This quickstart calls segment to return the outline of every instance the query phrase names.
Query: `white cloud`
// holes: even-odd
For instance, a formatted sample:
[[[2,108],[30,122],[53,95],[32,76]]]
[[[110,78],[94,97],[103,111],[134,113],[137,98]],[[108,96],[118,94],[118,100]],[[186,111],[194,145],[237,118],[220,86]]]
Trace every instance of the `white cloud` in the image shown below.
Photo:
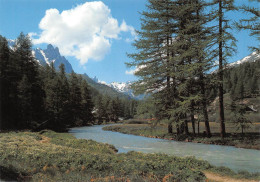
[[[136,69],[131,69],[133,70],[127,70],[126,69],[125,74],[130,75],[134,75],[134,74],[136,71]]]
[[[111,43],[111,39],[120,39],[120,32],[130,32],[132,36],[136,38],[136,34],[134,28],[131,26],[127,25],[125,21],[122,22],[120,26],[119,25],[117,19],[113,18],[111,14],[111,10],[101,1],[95,1],[93,2],[87,2],[69,10],[65,10],[60,12],[56,9],[50,9],[46,11],[45,15],[39,23],[39,27],[42,31],[40,34],[32,33],[31,34],[34,44],[49,43],[59,47],[61,54],[68,56],[74,56],[80,60],[81,64],[86,63],[89,59],[98,60],[102,60],[106,54],[110,51]]]
[[[126,69],[125,74],[130,75],[134,75],[136,72],[142,70],[140,69],[147,67],[145,65],[141,65],[135,68],[136,69],[127,70]]]

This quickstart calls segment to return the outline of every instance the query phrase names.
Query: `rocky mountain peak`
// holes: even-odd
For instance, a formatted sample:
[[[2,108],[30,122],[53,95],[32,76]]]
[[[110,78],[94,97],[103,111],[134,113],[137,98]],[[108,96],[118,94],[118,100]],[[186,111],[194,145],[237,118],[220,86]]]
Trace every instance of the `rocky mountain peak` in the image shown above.
[[[56,59],[62,56],[60,54],[59,52],[59,49],[57,47],[55,48],[50,44],[46,47],[48,48],[44,50],[44,52],[49,59],[50,60]]]

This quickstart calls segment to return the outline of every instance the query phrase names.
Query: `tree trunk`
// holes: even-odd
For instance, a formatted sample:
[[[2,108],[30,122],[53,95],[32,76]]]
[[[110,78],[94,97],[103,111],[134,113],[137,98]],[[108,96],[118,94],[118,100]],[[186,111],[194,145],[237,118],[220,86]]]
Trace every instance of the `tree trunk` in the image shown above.
[[[168,34],[166,39],[167,43],[167,66],[166,70],[167,68],[167,93],[166,98],[167,96],[166,106],[166,110],[169,109],[170,105],[170,98],[171,100],[170,95],[170,70],[169,72],[170,64],[170,55],[169,46],[170,42],[169,41],[170,37]],[[168,125],[168,133],[171,133],[169,134],[173,133],[172,126],[172,125],[170,122]],[[167,25],[169,24],[168,15],[168,8],[167,11]]]
[[[3,128],[2,123],[3,122],[2,119],[3,115],[2,114],[2,97],[3,99],[2,92],[2,88],[3,90],[2,83],[2,75],[0,75],[0,131],[3,129],[2,126]],[[2,71],[1,72],[2,74]]]
[[[202,106],[203,116],[205,124],[205,126],[207,137],[211,137],[211,133],[209,123],[207,108],[207,102],[205,92],[205,86],[204,77],[203,68],[204,67],[200,66],[199,71],[199,77],[200,91],[202,98]],[[197,56],[198,56],[199,63],[203,63],[203,58],[200,57],[199,52],[197,52]],[[199,20],[199,9],[197,9],[196,12],[197,20]],[[199,5],[198,0],[196,1],[197,7]],[[198,123],[198,135],[199,133],[199,121]],[[198,22],[199,24],[199,21]]]
[[[178,123],[176,126],[176,132],[178,136],[180,133],[180,129]]]
[[[197,134],[195,132],[195,124],[194,113],[194,109],[193,104],[192,102],[191,109],[191,114],[190,114],[192,126],[193,135]]]
[[[186,120],[185,119],[184,126],[184,131],[186,135],[189,135],[188,125],[188,121]]]
[[[200,130],[200,122],[198,120],[197,127],[197,132],[199,136]]]
[[[219,108],[220,126],[220,135],[223,140],[224,138],[226,133],[225,130],[224,110],[223,92],[223,55],[222,50],[223,42],[222,38],[223,30],[222,25],[223,19],[222,21],[223,16],[222,11],[222,0],[219,0],[219,73],[218,71],[219,81],[218,79],[219,83]]]
[[[170,124],[172,123],[168,124],[168,133],[172,134],[173,132],[172,124]]]
[[[203,118],[204,118],[205,126],[207,137],[211,137],[211,134],[209,122],[207,108],[207,104],[206,100],[205,91],[204,78],[202,72],[200,75],[200,79],[201,83],[200,84],[201,88],[202,102]]]

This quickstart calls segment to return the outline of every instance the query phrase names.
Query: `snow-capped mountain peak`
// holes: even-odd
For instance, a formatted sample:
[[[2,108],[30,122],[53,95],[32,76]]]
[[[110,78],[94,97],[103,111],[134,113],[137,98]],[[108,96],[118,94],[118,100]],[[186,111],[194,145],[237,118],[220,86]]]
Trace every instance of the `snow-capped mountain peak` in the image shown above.
[[[129,90],[131,82],[123,83],[125,82],[113,82],[109,84],[109,86],[120,92],[125,92]]]
[[[145,94],[139,95],[134,95],[133,91],[130,87],[132,83],[131,81],[125,82],[113,82],[109,84],[103,81],[98,80],[96,76],[95,77],[91,79],[96,82],[97,83],[98,83],[108,86],[112,88],[118,92],[122,93],[131,97],[132,98],[139,100],[142,100],[145,96]]]
[[[49,65],[53,62],[55,69],[58,70],[60,65],[63,64],[64,64],[66,73],[71,73],[73,70],[71,65],[67,59],[63,56],[60,53],[58,47],[54,48],[53,45],[49,44],[46,49],[36,48],[33,51],[32,49],[32,54],[40,65],[45,66],[45,65]],[[10,49],[14,50],[15,42],[16,44],[15,40],[8,39],[8,44],[10,48]]]

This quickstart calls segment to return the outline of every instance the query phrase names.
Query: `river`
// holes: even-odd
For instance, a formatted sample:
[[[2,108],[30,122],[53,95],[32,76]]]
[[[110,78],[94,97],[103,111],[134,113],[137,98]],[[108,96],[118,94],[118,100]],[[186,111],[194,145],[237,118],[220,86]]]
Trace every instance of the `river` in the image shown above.
[[[132,135],[124,134],[116,132],[101,130],[105,125],[96,125],[94,126],[85,127],[71,128],[69,132],[79,139],[90,139],[94,140],[98,142],[106,143],[114,145],[118,150],[118,152],[138,151],[148,153],[164,153],[166,154],[184,157],[185,156],[194,156],[198,159],[206,160],[211,164],[218,166],[225,166],[230,168],[235,171],[244,170],[251,172],[260,172],[260,151],[258,150],[235,148],[236,147],[202,144],[187,142],[180,142],[169,140],[158,139]]]

